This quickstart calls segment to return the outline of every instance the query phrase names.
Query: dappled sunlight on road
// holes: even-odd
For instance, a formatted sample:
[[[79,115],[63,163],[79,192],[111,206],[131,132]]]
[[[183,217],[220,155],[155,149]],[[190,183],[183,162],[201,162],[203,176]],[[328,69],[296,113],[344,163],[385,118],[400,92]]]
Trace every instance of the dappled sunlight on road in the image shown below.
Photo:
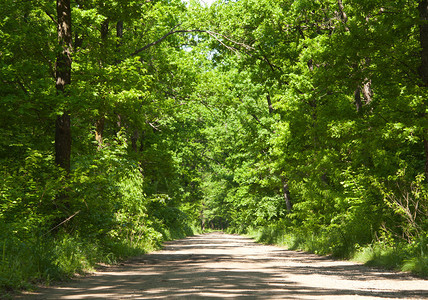
[[[22,297],[22,299],[153,299],[162,298],[205,299],[242,298],[265,299],[347,299],[351,298],[366,299],[415,299],[428,297],[428,281],[414,278],[409,275],[383,271],[344,261],[334,261],[327,258],[301,252],[291,251],[276,247],[256,244],[251,240],[241,236],[218,233],[211,233],[166,243],[163,250],[132,259],[125,263],[114,267],[107,267],[91,276],[74,280],[59,287],[46,288],[35,294]]]

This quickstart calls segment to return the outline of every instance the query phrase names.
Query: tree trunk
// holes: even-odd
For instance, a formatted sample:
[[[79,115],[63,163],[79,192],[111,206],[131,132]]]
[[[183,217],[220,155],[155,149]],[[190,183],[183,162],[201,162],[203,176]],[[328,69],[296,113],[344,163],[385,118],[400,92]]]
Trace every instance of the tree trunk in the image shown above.
[[[117,38],[116,47],[117,59],[116,57],[115,62],[117,65],[120,61],[120,47],[122,43],[123,33],[123,21],[118,21],[116,24],[116,36]]]
[[[420,30],[421,55],[421,63],[419,69],[419,74],[422,82],[421,83],[423,87],[428,87],[428,0],[422,0],[419,4],[419,13],[421,21]]]
[[[98,143],[98,149],[100,149],[102,148],[103,138],[103,134],[105,121],[105,117],[103,116],[96,121],[95,128],[95,136],[96,140]]]
[[[205,218],[204,213],[205,207],[205,203],[202,203],[202,206],[200,212],[200,218],[201,230],[204,231],[205,229]]]
[[[287,180],[283,177],[281,177],[282,185],[283,194],[285,201],[286,207],[288,212],[291,212],[292,208],[292,207],[289,190],[288,184]]]
[[[116,35],[118,38],[122,38],[123,36],[123,21],[118,21],[116,27]],[[118,46],[120,45],[120,41],[118,41]]]
[[[95,123],[95,138],[98,144],[98,150],[102,149],[103,136],[105,120],[105,117],[104,112],[100,111],[98,119]],[[106,47],[106,40],[108,36],[109,28],[109,22],[110,21],[106,20],[101,24],[101,47]],[[103,68],[103,61],[101,58],[100,64],[100,68]]]
[[[357,112],[360,112],[362,108],[361,93],[361,88],[359,87],[357,87],[354,93],[354,99],[356,107]]]
[[[282,184],[282,189],[283,195],[285,202],[287,211],[291,213],[292,207],[289,190],[287,179],[284,176],[280,175],[281,180]],[[271,100],[270,94],[267,94],[267,102],[269,110],[269,114],[271,115],[275,112],[274,111]]]
[[[372,97],[373,93],[371,86],[371,80],[368,80],[363,84],[362,88],[362,92],[365,104],[368,105],[372,101]]]
[[[354,93],[354,98],[357,111],[357,113],[361,111],[364,105],[368,105],[372,101],[372,97],[371,80],[368,80],[360,86],[357,87]]]
[[[338,0],[339,16],[340,19],[344,25],[345,31],[349,31],[348,24],[347,26],[348,19],[347,15],[345,11],[344,6],[342,2],[342,0]]]
[[[274,110],[272,104],[270,94],[267,94],[267,100],[269,112],[269,114],[273,114]]]
[[[340,16],[341,20],[345,23],[349,22],[348,21],[348,18],[344,10],[344,6],[343,5],[342,0],[338,0],[338,4]]]
[[[420,31],[421,55],[421,63],[419,69],[419,74],[421,81],[421,87],[428,88],[428,0],[423,0],[419,2],[418,10],[419,8],[419,15],[421,20]],[[424,135],[423,139],[425,156],[425,178],[428,183],[428,129],[424,127]],[[424,112],[424,118],[427,118],[427,116]]]
[[[425,179],[428,184],[428,140],[427,136],[428,134],[428,130],[426,129],[425,128],[424,135],[425,133],[424,141],[425,159]]]
[[[56,79],[56,87],[58,95],[65,95],[65,86],[71,83],[71,57],[72,43],[71,20],[71,11],[70,0],[57,0],[57,19],[58,23],[57,30],[58,40],[59,44],[62,49],[57,55],[56,64],[56,71],[55,75]],[[69,111],[66,110],[62,115],[57,116],[56,124],[55,143],[55,161],[59,166],[63,168],[68,172],[70,171],[71,143],[71,124]]]
[[[131,142],[132,148],[135,153],[138,153],[138,146],[137,144],[139,136],[139,133],[137,129],[135,129],[131,138]]]

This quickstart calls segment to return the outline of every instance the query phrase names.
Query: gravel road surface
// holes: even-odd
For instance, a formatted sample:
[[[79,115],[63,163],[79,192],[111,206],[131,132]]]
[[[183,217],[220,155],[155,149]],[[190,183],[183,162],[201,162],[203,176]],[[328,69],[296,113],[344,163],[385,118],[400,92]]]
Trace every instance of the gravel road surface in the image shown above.
[[[38,292],[21,296],[17,299],[226,299],[345,299],[428,299],[428,280],[419,279],[406,274],[381,270],[346,261],[337,261],[311,254],[287,250],[280,247],[261,245],[246,237],[215,232],[191,237],[166,243],[163,250],[137,257],[117,266],[105,267],[90,276],[80,277],[56,287],[41,288]]]

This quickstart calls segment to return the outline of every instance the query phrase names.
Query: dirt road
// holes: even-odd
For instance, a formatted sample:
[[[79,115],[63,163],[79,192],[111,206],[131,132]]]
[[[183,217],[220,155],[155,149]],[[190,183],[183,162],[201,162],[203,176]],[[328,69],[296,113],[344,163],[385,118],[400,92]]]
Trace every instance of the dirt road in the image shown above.
[[[242,298],[257,299],[428,299],[428,280],[422,280],[406,275],[374,269],[350,262],[336,261],[310,254],[286,250],[279,247],[260,245],[245,237],[220,233],[211,233],[166,243],[164,250],[136,258],[118,266],[105,268],[90,276],[76,279],[61,286],[42,289],[39,293],[25,296],[21,299],[158,299],[162,298],[173,299],[220,299],[227,298],[238,299]]]

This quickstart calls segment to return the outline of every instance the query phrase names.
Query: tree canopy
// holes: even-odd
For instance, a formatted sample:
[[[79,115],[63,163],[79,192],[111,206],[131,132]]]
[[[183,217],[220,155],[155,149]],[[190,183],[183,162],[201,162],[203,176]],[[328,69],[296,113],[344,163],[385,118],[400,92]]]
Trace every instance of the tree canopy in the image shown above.
[[[0,10],[0,246],[4,248],[0,264],[0,287],[18,287],[24,282],[71,274],[107,257],[120,258],[158,245],[162,240],[190,233],[197,227],[244,232],[256,227],[273,227],[305,237],[313,237],[325,253],[346,256],[362,246],[377,242],[427,247],[428,219],[428,92],[428,2],[424,0],[316,0],[218,0],[208,6],[195,1],[167,0],[130,1],[124,0],[95,1],[41,0],[36,2],[3,0]],[[11,277],[8,272],[11,268],[18,271]],[[20,250],[23,257],[11,257]],[[25,265],[24,256],[32,262]]]

